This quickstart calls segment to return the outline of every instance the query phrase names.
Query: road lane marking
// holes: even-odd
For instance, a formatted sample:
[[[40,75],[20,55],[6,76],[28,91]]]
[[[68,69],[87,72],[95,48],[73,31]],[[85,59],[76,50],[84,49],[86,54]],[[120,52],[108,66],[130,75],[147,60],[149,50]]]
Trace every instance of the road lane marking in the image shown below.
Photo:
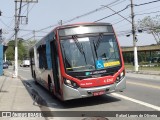
[[[151,88],[160,89],[160,86],[151,85],[142,83],[138,83],[132,82],[127,81],[127,83],[136,85],[141,86],[143,86]]]
[[[158,111],[160,111],[160,107],[158,106],[153,105],[139,100],[135,99],[122,95],[115,93],[110,93],[113,95],[117,97],[122,98],[126,100],[133,101],[131,102],[137,103],[144,106],[154,109]]]

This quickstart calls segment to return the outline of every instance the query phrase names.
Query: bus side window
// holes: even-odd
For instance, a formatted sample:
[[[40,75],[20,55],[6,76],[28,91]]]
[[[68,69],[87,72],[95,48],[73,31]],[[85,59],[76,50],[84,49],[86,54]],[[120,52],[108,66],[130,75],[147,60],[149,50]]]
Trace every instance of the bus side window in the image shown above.
[[[38,48],[39,58],[39,68],[42,69],[47,69],[48,68],[46,54],[46,45],[42,45]]]
[[[51,57],[50,48],[51,50],[50,46],[50,42],[48,40],[46,43],[46,57],[48,70],[51,70],[52,66],[51,65]]]

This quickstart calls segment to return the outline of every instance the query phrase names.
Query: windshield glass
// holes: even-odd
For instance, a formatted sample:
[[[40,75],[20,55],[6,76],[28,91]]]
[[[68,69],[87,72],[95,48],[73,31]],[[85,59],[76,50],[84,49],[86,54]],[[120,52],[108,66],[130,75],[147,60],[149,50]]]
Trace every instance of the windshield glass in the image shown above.
[[[76,36],[72,36],[72,39],[65,39],[60,41],[61,43],[61,47],[63,55],[64,63],[67,71],[86,71],[95,70],[104,69],[115,66],[119,66],[120,64],[120,59],[119,52],[116,40],[114,35],[105,35],[101,34],[97,36],[79,38]]]

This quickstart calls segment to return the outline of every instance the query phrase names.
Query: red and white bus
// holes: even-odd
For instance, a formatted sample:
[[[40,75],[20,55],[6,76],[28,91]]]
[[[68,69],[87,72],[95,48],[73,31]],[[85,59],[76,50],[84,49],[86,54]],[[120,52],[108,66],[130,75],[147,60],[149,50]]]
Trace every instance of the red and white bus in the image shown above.
[[[30,55],[32,76],[35,80],[35,82],[40,84],[49,90],[49,91],[62,100],[67,100],[88,97],[106,94],[108,93],[122,91],[126,88],[125,71],[123,58],[121,49],[114,31],[112,25],[108,23],[82,23],[84,24],[65,25],[57,27],[47,35],[43,38],[30,49]]]

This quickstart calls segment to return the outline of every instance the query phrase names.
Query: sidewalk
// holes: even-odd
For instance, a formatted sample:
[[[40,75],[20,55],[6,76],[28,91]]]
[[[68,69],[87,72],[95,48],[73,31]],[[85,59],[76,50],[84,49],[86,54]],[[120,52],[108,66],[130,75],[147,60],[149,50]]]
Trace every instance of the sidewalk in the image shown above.
[[[160,82],[160,71],[154,71],[144,70],[140,70],[137,72],[136,72],[132,70],[126,70],[126,76],[131,77],[135,77],[147,79],[152,79],[159,80]]]
[[[133,70],[126,70],[127,73],[142,74],[151,75],[155,75],[160,76],[160,71],[156,71],[144,70],[140,70],[137,72],[136,72]]]
[[[35,111],[41,111],[38,105],[34,105],[33,103],[34,101],[30,95],[22,82],[19,78],[12,78],[10,74],[5,73],[5,76],[0,76],[0,116],[2,116],[2,111]],[[1,120],[30,120],[28,119],[34,120],[38,119],[39,120],[44,120],[44,118],[40,117],[30,117],[32,118],[25,117],[27,118],[16,117],[10,118],[12,117],[7,118],[9,117],[3,118],[5,117],[0,117]]]

